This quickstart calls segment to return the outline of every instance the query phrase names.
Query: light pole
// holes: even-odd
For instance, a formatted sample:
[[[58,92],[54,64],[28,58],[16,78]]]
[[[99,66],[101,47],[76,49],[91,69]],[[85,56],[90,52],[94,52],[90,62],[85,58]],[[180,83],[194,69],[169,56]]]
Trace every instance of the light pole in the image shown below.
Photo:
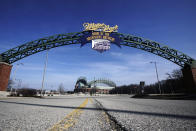
[[[96,80],[95,82],[95,76],[94,79],[94,83],[93,94],[97,92],[95,91],[94,93],[94,90],[96,90],[95,86],[96,88],[95,84]],[[96,94],[95,95],[96,97]]]
[[[161,94],[161,90],[159,78],[157,68],[156,61],[152,62],[149,63],[154,63],[155,65],[156,74],[158,83],[159,89],[160,94]]]
[[[43,74],[42,85],[42,86],[40,94],[40,97],[42,95],[44,86],[45,74],[47,66],[48,60],[48,51],[47,49],[45,62]]]
[[[16,77],[15,79],[17,68],[18,70],[19,65],[25,65],[22,63],[17,63],[14,71],[13,78],[14,83],[16,79]],[[12,85],[11,87],[11,94],[12,92]]]

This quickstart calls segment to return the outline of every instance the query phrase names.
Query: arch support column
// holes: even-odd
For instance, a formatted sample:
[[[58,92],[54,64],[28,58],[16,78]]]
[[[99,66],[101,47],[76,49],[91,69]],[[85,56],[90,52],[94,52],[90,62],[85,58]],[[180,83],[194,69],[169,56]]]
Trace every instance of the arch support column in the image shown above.
[[[8,82],[9,80],[12,67],[13,66],[4,62],[0,62],[0,91],[6,91],[8,84]]]
[[[187,90],[188,93],[196,93],[196,61],[193,61],[191,66],[187,65],[186,65],[182,68],[183,78],[183,85]]]
[[[192,64],[191,69],[194,83],[196,89],[196,61],[193,61]]]

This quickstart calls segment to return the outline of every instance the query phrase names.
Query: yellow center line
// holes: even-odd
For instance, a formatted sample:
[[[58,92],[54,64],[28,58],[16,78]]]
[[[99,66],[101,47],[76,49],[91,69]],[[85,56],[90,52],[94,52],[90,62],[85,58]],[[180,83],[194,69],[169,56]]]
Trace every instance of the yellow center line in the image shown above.
[[[88,97],[80,106],[75,109],[65,117],[65,118],[54,125],[53,126],[50,130],[49,128],[49,131],[60,131],[65,130],[74,125],[75,125],[76,121],[77,123],[77,118],[79,118],[80,114],[81,116],[82,110],[80,110],[86,106],[88,102]]]

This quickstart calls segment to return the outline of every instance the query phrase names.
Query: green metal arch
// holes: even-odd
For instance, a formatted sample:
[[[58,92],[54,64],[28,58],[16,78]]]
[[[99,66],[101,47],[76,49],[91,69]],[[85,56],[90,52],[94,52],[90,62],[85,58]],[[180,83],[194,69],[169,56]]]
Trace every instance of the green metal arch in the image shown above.
[[[48,37],[43,38],[33,41],[27,43],[16,47],[9,50],[0,54],[0,62],[5,62],[11,64],[19,60],[36,53],[53,48],[61,46],[69,45],[74,44],[81,44],[80,39],[84,34],[89,32],[82,31],[84,32],[69,33],[65,34],[60,34]],[[121,45],[135,48],[139,49],[155,54],[164,58],[182,67],[186,65],[191,66],[195,60],[181,52],[159,43],[136,36],[117,33],[122,41]]]
[[[29,42],[11,49],[7,51],[0,54],[0,62],[5,62],[11,64],[19,60],[36,53],[53,48],[61,46],[76,44],[80,44],[80,43],[79,39],[82,37],[85,32],[77,32],[75,33],[59,34],[43,38],[33,41]]]
[[[120,34],[119,32],[119,36],[122,40],[121,45],[122,45],[139,49],[149,52],[164,58],[182,67],[187,66],[185,65],[192,66],[190,65],[194,64],[195,60],[187,55],[181,52],[171,48],[165,45],[149,40],[139,37],[131,35]]]
[[[112,87],[116,87],[116,83],[110,80],[102,79],[99,79],[91,81],[87,84],[91,86],[92,85],[95,83],[102,83]]]

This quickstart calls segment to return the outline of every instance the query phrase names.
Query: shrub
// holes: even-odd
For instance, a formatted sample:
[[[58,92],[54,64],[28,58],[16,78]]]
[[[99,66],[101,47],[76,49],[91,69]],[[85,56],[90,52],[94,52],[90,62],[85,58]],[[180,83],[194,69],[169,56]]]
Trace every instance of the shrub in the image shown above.
[[[36,96],[37,92],[36,89],[26,88],[22,88],[18,90],[18,94],[20,94],[25,97],[29,97]]]

